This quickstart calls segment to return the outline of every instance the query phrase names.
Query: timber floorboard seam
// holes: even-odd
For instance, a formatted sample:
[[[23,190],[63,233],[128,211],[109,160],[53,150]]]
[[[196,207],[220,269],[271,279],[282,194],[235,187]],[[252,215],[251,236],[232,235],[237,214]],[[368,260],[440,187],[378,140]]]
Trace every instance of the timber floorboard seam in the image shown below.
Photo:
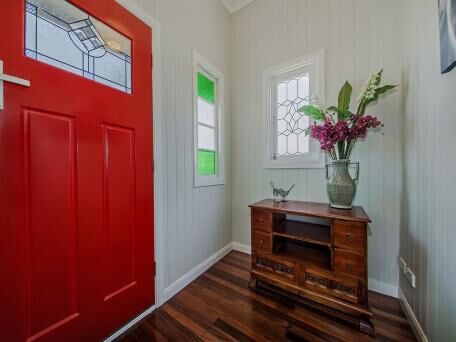
[[[315,309],[295,302],[290,299],[262,289],[252,290],[248,288],[251,263],[250,255],[235,251],[232,251],[166,303],[149,315],[118,338],[118,342],[167,341],[329,341],[357,342],[362,341],[417,341],[397,299],[370,291],[369,296],[370,303],[374,316],[372,321],[376,331],[375,339],[360,332],[354,327],[342,322]]]

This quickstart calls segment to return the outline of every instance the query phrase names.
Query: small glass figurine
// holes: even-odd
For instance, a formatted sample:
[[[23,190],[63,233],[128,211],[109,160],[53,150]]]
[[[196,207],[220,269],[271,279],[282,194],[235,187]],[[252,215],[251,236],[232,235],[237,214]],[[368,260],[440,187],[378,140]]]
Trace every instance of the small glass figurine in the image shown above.
[[[275,187],[272,181],[271,180],[270,184],[273,190],[274,202],[286,202],[286,198],[294,187],[295,185],[294,183],[288,191],[287,191],[283,189]]]

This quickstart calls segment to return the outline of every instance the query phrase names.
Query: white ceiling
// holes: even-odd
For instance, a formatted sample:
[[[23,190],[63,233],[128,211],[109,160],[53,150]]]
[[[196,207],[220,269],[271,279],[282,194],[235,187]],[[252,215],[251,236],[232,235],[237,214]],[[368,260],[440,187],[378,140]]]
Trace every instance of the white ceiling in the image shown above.
[[[231,14],[232,14],[244,7],[250,3],[254,1],[255,0],[221,0],[222,2]]]

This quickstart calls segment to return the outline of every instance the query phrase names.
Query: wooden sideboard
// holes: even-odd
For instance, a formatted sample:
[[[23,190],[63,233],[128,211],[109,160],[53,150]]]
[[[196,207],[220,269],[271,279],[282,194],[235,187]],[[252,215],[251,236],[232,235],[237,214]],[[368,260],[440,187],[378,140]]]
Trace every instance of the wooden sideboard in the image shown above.
[[[340,210],[331,208],[328,204],[292,201],[278,203],[268,199],[251,205],[251,234],[252,268],[249,286],[253,288],[260,286],[267,287],[316,307],[358,326],[361,331],[370,335],[376,334],[369,318],[373,315],[369,308],[368,294],[367,231],[370,220],[362,207],[354,207],[350,210]]]

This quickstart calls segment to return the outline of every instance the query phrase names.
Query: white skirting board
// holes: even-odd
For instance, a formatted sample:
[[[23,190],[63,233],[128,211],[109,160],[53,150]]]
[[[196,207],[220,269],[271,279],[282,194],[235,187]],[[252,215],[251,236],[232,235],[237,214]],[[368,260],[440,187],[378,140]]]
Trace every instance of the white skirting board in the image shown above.
[[[204,261],[189,272],[177,280],[165,289],[163,293],[162,300],[162,304],[163,304],[174,296],[208,269],[225,256],[233,249],[233,245],[234,244],[230,243],[223,248]]]
[[[415,315],[404,294],[400,288],[398,289],[399,299],[402,307],[405,312],[405,313],[418,340],[422,342],[427,342],[429,341],[425,333]]]
[[[189,272],[180,278],[164,290],[161,305],[163,304],[174,296],[207,270],[230,252],[233,248],[233,244],[229,242],[229,244],[217,252],[197,266]],[[132,320],[123,327],[108,338],[103,342],[109,342],[113,341],[133,326],[138,323],[147,316],[152,313],[156,306],[152,306]]]
[[[398,298],[398,288],[395,286],[381,282],[378,281],[373,279],[369,279],[368,288],[373,291],[397,298]],[[248,245],[243,244],[235,242],[233,242],[233,250],[249,254],[251,254],[251,247]]]
[[[251,254],[251,247],[248,245],[232,242],[227,245],[219,251],[214,254],[183,276],[166,288],[163,292],[162,299],[160,305],[163,304],[174,296],[221,259],[231,251],[234,250],[248,254]],[[397,298],[398,296],[397,288],[388,284],[382,283],[375,280],[369,280],[369,289],[386,295],[392,296]],[[134,325],[136,324],[152,312],[155,308],[155,305],[142,313],[132,320],[118,331],[104,341],[106,342],[110,342],[114,340]],[[427,342],[427,339],[422,340]],[[411,320],[414,325],[413,319]]]

